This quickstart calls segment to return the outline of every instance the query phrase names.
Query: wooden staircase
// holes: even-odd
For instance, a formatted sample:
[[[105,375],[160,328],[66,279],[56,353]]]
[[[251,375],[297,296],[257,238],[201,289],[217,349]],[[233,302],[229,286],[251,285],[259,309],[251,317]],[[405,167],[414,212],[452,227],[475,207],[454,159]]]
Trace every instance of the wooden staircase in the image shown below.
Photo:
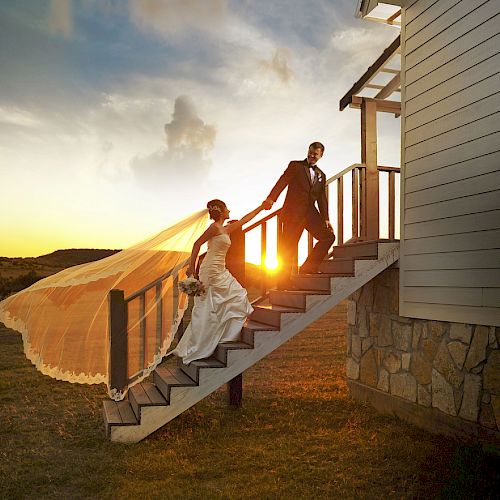
[[[320,269],[321,273],[292,277],[293,290],[270,290],[268,302],[257,305],[242,330],[240,342],[220,343],[211,357],[193,362],[186,366],[181,363],[174,369],[161,365],[154,371],[151,382],[143,382],[132,387],[128,393],[128,399],[118,402],[108,400],[104,402],[104,415],[106,431],[112,442],[138,442],[244,371],[312,323],[393,263],[399,259],[399,240],[380,240],[373,242],[355,243],[334,247],[333,259],[324,261]]]

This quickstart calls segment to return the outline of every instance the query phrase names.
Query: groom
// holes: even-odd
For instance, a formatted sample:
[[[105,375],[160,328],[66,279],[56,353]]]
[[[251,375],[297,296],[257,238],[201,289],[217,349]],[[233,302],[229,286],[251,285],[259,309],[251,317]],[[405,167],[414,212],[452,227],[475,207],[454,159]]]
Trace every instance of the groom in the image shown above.
[[[307,229],[318,242],[300,269],[299,273],[312,273],[317,272],[320,264],[328,252],[335,239],[332,226],[329,220],[326,190],[326,176],[317,166],[318,160],[323,156],[324,146],[319,142],[313,142],[309,147],[306,159],[301,161],[291,161],[283,174],[279,179],[264,202],[264,209],[270,209],[283,190],[288,186],[288,190],[281,214],[283,225],[282,238],[280,244],[281,258],[282,264],[278,284],[278,289],[285,289],[290,288],[290,279],[292,267],[292,263],[297,252],[297,245],[303,230]],[[318,208],[314,206],[317,201]]]

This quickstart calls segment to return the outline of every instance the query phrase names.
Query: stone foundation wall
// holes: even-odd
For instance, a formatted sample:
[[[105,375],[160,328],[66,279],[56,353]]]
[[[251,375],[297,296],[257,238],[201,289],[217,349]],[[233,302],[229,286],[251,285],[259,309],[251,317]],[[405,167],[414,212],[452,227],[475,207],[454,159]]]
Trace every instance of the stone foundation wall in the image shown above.
[[[392,400],[399,405],[403,401],[415,406],[422,420],[422,407],[432,410],[424,414],[430,419],[439,411],[462,424],[471,424],[472,433],[477,435],[477,427],[491,430],[496,439],[500,427],[500,328],[476,325],[406,318],[398,316],[399,268],[390,267],[349,297],[348,306],[347,350],[346,375],[352,386],[363,387],[352,394],[373,394],[372,399],[382,392],[386,402]],[[428,422],[427,428],[432,428],[432,422]],[[418,425],[423,422],[414,421]]]

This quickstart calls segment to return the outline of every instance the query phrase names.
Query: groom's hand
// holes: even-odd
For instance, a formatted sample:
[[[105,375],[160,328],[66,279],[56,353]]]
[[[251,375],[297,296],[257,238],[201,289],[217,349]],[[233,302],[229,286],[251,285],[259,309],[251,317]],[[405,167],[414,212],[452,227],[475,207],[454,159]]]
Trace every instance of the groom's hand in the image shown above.
[[[265,210],[267,210],[271,209],[274,203],[270,198],[267,198],[263,203],[262,205]]]

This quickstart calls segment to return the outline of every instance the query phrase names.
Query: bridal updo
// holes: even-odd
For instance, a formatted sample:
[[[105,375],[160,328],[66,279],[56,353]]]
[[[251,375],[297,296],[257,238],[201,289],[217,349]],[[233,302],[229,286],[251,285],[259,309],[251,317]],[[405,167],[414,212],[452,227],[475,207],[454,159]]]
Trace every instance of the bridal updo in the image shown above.
[[[226,209],[226,204],[221,200],[216,199],[209,201],[207,204],[207,208],[209,211],[209,217],[215,221],[218,220],[221,216],[222,212]]]

